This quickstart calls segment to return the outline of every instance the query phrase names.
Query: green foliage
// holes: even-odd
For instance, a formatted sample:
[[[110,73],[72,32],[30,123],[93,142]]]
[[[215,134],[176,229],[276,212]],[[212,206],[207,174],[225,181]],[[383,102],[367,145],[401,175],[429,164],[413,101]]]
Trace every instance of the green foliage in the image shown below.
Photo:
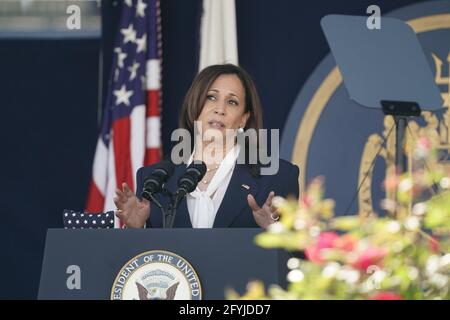
[[[396,195],[396,199],[386,199],[383,204],[388,216],[379,218],[374,212],[367,216],[350,216],[334,217],[334,201],[324,198],[323,179],[317,178],[312,181],[299,200],[277,198],[273,200],[282,218],[271,226],[255,238],[256,243],[265,248],[280,248],[292,251],[305,251],[307,260],[292,258],[288,261],[289,272],[287,276],[289,283],[287,291],[275,285],[267,289],[258,281],[249,284],[247,293],[241,297],[231,290],[226,293],[229,298],[255,299],[450,299],[450,190],[450,181],[449,174],[438,162],[430,142],[424,138],[418,140],[420,152],[414,153],[412,171],[405,175],[387,177],[385,187]]]

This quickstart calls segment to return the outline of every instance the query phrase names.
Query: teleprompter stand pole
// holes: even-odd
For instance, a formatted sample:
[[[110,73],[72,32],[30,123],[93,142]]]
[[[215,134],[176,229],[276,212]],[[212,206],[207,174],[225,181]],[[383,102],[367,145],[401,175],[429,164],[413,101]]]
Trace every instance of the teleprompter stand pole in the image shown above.
[[[421,109],[416,102],[381,100],[382,109],[384,114],[393,116],[395,123],[396,134],[395,137],[395,169],[397,175],[402,175],[408,171],[407,156],[405,152],[406,136],[406,132],[408,125],[408,121],[410,117],[418,117],[421,113]],[[394,215],[398,215],[396,211]],[[397,191],[396,194],[396,199],[397,201]]]

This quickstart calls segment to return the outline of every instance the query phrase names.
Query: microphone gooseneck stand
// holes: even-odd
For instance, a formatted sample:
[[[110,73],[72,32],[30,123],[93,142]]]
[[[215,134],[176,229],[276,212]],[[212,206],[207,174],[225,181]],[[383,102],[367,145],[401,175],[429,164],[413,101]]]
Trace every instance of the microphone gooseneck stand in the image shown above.
[[[171,191],[165,189],[164,192],[169,198],[170,200],[169,204],[167,208],[160,207],[163,213],[163,228],[173,228],[173,226],[175,219],[177,210],[180,204],[182,199],[185,197],[188,192],[184,187],[182,187],[174,194],[170,192]]]
[[[178,189],[175,194],[173,193],[165,187],[165,182],[167,178],[163,180],[153,177],[152,184],[153,187],[145,188],[141,195],[144,199],[150,200],[160,208],[163,214],[163,228],[173,228],[176,213],[182,199],[189,193],[193,191],[206,172],[206,166],[203,162],[199,164],[194,164],[188,167],[184,175],[178,180]],[[156,199],[155,194],[161,192],[170,199],[168,207],[166,208]]]

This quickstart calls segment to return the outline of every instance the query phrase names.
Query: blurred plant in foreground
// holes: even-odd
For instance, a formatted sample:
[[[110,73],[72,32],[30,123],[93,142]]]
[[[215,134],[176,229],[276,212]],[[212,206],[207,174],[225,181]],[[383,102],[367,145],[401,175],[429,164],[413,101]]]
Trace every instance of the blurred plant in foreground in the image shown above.
[[[281,216],[280,221],[270,226],[268,230],[258,235],[256,239],[257,244],[265,248],[281,248],[291,251],[304,251],[306,259],[291,258],[288,262],[289,272],[287,276],[288,284],[287,291],[274,284],[266,290],[261,282],[255,281],[248,285],[247,292],[242,296],[231,290],[227,291],[227,298],[256,299],[450,299],[450,239],[450,174],[437,162],[437,153],[426,137],[421,137],[411,150],[412,160],[411,172],[399,176],[391,173],[384,182],[387,191],[394,191],[398,200],[387,199],[383,201],[382,206],[387,212],[386,217],[380,217],[373,213],[368,216],[348,216],[334,217],[334,201],[324,198],[323,179],[317,178],[311,182],[299,201],[275,197],[275,204]]]

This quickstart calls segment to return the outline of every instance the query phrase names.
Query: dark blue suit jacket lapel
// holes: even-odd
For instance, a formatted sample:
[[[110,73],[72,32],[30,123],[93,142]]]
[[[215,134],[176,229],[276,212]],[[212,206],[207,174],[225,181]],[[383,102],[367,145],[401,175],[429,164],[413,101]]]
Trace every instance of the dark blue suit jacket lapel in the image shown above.
[[[229,227],[233,221],[241,212],[243,210],[248,208],[247,196],[249,193],[256,197],[258,192],[258,184],[256,179],[251,175],[249,167],[243,164],[236,164],[229,184],[224,197],[216,215],[213,227],[216,228],[220,228]]]

